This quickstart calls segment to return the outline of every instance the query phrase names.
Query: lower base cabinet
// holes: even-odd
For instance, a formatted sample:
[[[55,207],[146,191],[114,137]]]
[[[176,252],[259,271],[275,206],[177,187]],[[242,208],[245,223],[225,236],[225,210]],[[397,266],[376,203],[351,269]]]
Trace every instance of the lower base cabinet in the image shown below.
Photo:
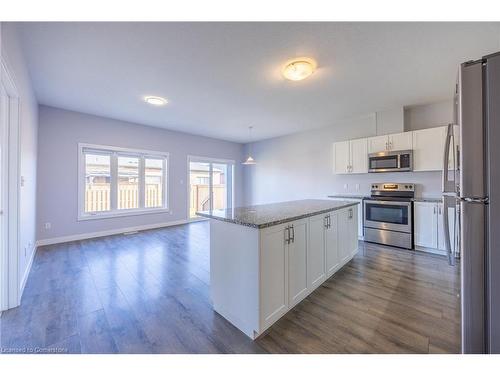
[[[324,214],[318,215],[284,224],[263,229],[260,238],[260,322],[261,328],[260,333],[268,328],[289,310],[302,300],[351,259],[358,251],[358,218],[356,205]]]
[[[446,234],[444,230],[444,225],[443,204],[439,202],[414,202],[414,218],[415,240],[415,245],[416,249],[444,254],[446,252],[445,239]],[[455,208],[448,208],[448,217],[449,233],[452,249],[457,245],[454,240],[455,234]]]

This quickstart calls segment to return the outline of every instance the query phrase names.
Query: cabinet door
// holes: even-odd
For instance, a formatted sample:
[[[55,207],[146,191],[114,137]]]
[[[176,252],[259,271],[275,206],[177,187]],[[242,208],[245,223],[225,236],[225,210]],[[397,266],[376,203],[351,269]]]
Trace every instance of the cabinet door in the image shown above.
[[[348,259],[350,255],[350,250],[351,244],[349,238],[351,230],[349,224],[350,224],[349,217],[348,209],[346,208],[337,211],[337,216],[338,240],[338,246],[339,262],[342,266]]]
[[[288,247],[288,269],[289,291],[288,295],[289,299],[289,308],[290,308],[299,302],[308,294],[307,279],[307,218],[289,223],[292,233],[291,235],[292,239]]]
[[[367,143],[367,139],[358,139],[350,141],[350,151],[351,169],[351,173],[368,173],[368,162]]]
[[[406,150],[411,150],[412,148],[412,132],[404,132],[402,133],[398,133],[389,135],[389,148],[391,151]]]
[[[446,127],[440,127],[434,128],[413,131],[413,171],[427,171],[442,170],[442,164],[445,140],[446,132]]]
[[[388,150],[388,135],[385,135],[381,136],[371,137],[367,139],[368,147],[368,153],[373,153],[377,152],[386,151]]]
[[[441,250],[446,251],[445,238],[446,235],[444,231],[444,225],[443,204],[439,202],[438,207],[438,249]],[[448,221],[449,229],[450,243],[452,247],[452,250],[455,250],[455,240],[454,236],[455,232],[455,209],[449,206],[448,211]]]
[[[330,277],[339,267],[340,263],[340,259],[338,237],[338,220],[337,211],[333,211],[335,212],[330,213],[330,227],[325,230],[325,239],[326,261],[326,277]]]
[[[423,202],[414,202],[414,218],[415,240],[415,245],[418,246],[430,248],[437,248],[438,245],[437,240],[438,236],[437,231],[437,216],[438,207],[437,203]]]
[[[321,284],[325,279],[325,233],[328,214],[324,214],[311,217],[309,220],[309,227],[308,234],[309,240],[307,250],[307,266],[308,288],[311,291]]]
[[[349,234],[349,244],[350,242],[349,251],[349,255],[353,256],[353,254],[357,253],[358,247],[358,227],[359,223],[358,216],[358,206],[354,206],[348,208]]]
[[[285,242],[285,231],[286,225],[278,225],[261,230],[261,237],[260,267],[261,271],[260,297],[261,309],[261,323],[264,329],[268,327],[282,316],[288,309],[288,247]]]
[[[334,143],[334,172],[337,174],[344,174],[349,173],[350,159],[350,149],[349,140],[344,142],[338,142]]]

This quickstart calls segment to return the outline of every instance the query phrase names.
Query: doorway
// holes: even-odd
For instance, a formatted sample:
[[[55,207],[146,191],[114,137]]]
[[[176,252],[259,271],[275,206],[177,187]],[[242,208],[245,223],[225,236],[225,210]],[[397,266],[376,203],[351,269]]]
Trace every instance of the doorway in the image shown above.
[[[5,61],[0,58],[0,312],[18,306],[20,297],[19,271],[18,267],[19,261],[18,231],[19,227],[19,112],[19,97]]]
[[[188,156],[188,220],[194,220],[199,219],[195,212],[200,211],[214,210],[232,208],[233,204],[234,168],[234,161],[215,159],[210,159],[192,156]]]

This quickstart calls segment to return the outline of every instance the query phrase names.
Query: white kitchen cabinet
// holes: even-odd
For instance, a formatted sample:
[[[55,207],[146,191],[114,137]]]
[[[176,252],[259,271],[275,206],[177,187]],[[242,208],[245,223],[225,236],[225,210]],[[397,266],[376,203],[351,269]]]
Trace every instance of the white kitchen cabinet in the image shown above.
[[[331,213],[311,217],[309,220],[309,233],[308,231],[309,241],[307,251],[307,265],[308,287],[311,291],[321,284],[326,279],[326,269],[325,265],[326,255],[325,253],[326,249],[326,233],[328,229],[328,218]]]
[[[370,137],[367,139],[368,149],[368,153],[374,153],[386,151],[388,150],[388,137],[387,135],[384,135],[380,136]]]
[[[414,236],[415,246],[427,248],[438,248],[438,234],[437,230],[438,216],[438,204],[433,202],[414,202],[414,228],[415,232]]]
[[[443,203],[438,203],[438,250],[446,251],[445,237],[446,235],[444,229]],[[450,244],[454,251],[456,246],[454,237],[455,223],[455,208],[449,206],[448,211],[448,224],[449,228]]]
[[[338,241],[338,212],[330,212],[329,227],[325,229],[325,238],[326,268],[325,270],[327,278],[334,274],[335,272],[340,266],[339,246]]]
[[[289,302],[289,308],[291,308],[303,299],[308,294],[307,265],[307,244],[308,240],[307,235],[308,219],[302,219],[290,223],[290,242],[288,245],[288,263],[289,269],[288,280]]]
[[[442,170],[443,164],[443,157],[445,140],[447,128],[445,127],[439,127],[435,128],[431,128],[413,131],[413,171],[438,171]]]
[[[412,148],[412,132],[404,132],[402,133],[390,134],[388,137],[388,142],[389,150],[392,151],[411,150]]]
[[[260,254],[261,280],[262,285],[267,287],[261,288],[260,295],[262,326],[268,327],[281,317],[288,309],[288,246],[285,240],[285,233],[289,223],[266,228],[261,231],[260,238],[260,245],[263,250]]]
[[[339,201],[353,201],[359,203],[357,206],[357,218],[358,228],[357,232],[359,241],[364,239],[364,235],[363,210],[363,199],[358,198],[340,197],[329,197],[329,199]]]
[[[367,141],[364,137],[363,139],[357,139],[350,141],[350,147],[351,173],[367,173],[368,171]]]
[[[368,173],[367,144],[367,140],[366,138],[334,143],[334,172],[337,174]]]
[[[444,225],[443,204],[438,202],[414,202],[414,212],[415,244],[416,248],[423,250],[437,250],[442,253],[446,251],[445,240]],[[455,221],[454,223],[455,208],[448,208],[448,216],[449,232],[452,248],[455,249],[454,232]]]
[[[338,142],[334,143],[334,172],[337,174],[345,174],[350,173],[350,141],[346,141],[342,142]]]
[[[340,263],[345,264],[355,253],[358,248],[357,239],[358,235],[357,214],[357,210],[353,207],[338,212],[338,242]],[[354,238],[350,237],[354,236]]]
[[[389,151],[408,150],[412,150],[412,132],[405,132],[401,133],[398,133],[386,135],[371,137],[367,139],[368,149],[368,153],[373,153]]]
[[[255,339],[316,288],[336,271],[354,257],[358,249],[356,217],[356,210],[354,206],[348,206],[306,218],[262,228],[257,228],[213,218],[210,222],[210,292],[214,310],[251,338]],[[331,217],[331,228],[326,228],[326,217]],[[342,227],[342,236],[337,230],[338,226]],[[337,256],[342,253],[342,260]]]

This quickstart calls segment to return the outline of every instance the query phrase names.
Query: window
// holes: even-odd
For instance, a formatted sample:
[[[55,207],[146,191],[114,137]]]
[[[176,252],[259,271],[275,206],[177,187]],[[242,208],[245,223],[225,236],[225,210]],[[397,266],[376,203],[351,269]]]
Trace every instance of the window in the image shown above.
[[[79,149],[80,156],[79,161],[79,220],[83,220],[102,217],[120,216],[143,213],[157,212],[163,210],[168,210],[167,187],[167,176],[168,154],[141,150],[126,149],[108,146],[103,146],[80,144]]]
[[[189,185],[189,219],[197,219],[196,211],[201,211],[232,208],[233,204],[233,181],[234,161],[226,161],[214,160],[196,157],[189,157],[188,163]]]

